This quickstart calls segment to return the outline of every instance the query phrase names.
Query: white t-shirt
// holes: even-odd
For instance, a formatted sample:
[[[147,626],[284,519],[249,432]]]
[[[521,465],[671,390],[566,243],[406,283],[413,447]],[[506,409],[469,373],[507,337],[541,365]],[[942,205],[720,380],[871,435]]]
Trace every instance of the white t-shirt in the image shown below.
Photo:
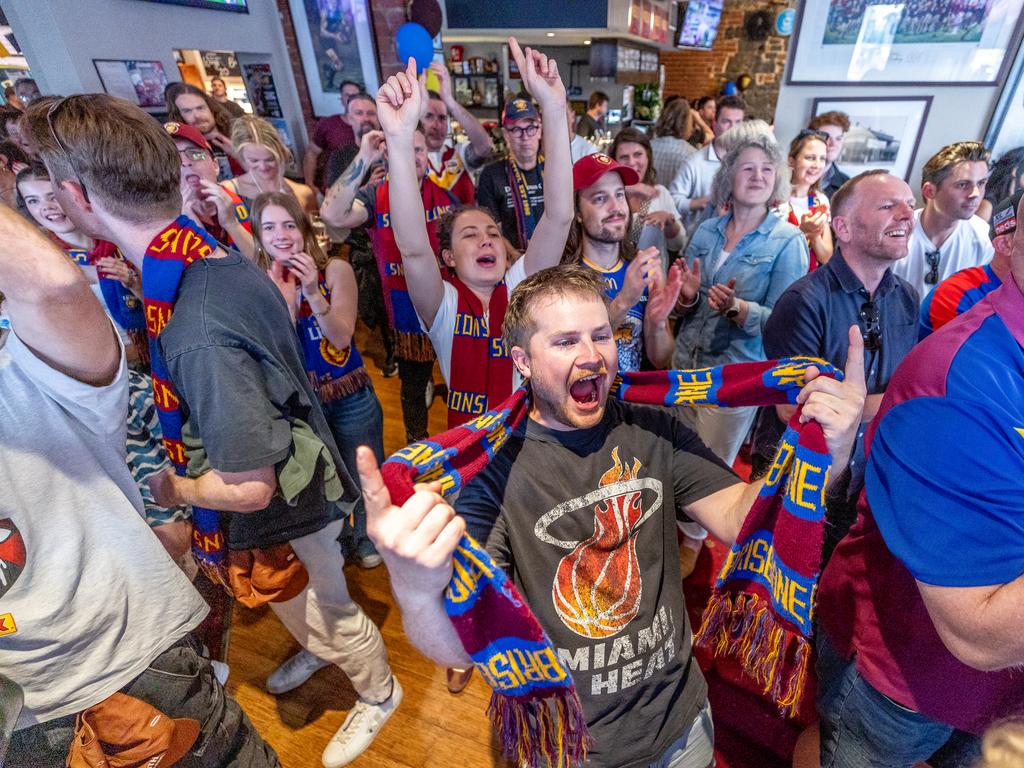
[[[439,366],[446,384],[450,386],[451,358],[457,317],[458,295],[456,288],[445,280],[443,298],[434,320],[433,326],[429,329],[420,317],[420,325],[428,335],[436,354]],[[521,257],[506,271],[505,282],[509,295],[515,287],[526,278],[525,258]],[[513,386],[518,387],[522,381],[515,370]]]
[[[0,672],[24,690],[25,703],[16,728],[23,728],[80,711],[110,696],[143,672],[157,655],[187,634],[207,614],[208,607],[145,523],[141,497],[126,464],[127,370],[123,355],[117,381],[106,387],[92,387],[55,371],[34,355],[12,332],[0,349],[0,539]]]
[[[988,224],[977,215],[968,220],[960,220],[955,229],[938,250],[939,254],[938,276],[935,283],[925,283],[925,277],[930,271],[927,254],[936,250],[921,226],[920,219],[923,208],[915,211],[915,226],[910,238],[908,256],[892,265],[892,273],[908,282],[918,291],[919,300],[922,304],[928,294],[936,284],[962,269],[983,265],[991,261],[994,255],[994,249],[988,237]]]

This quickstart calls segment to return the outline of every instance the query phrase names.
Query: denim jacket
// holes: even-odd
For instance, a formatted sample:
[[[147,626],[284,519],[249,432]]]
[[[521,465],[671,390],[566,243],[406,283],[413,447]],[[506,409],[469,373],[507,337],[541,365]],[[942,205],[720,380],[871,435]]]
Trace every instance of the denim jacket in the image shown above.
[[[770,212],[758,227],[744,236],[713,275],[711,270],[726,241],[726,226],[732,215],[731,213],[703,222],[694,233],[686,252],[687,263],[692,267],[695,258],[701,262],[701,286],[696,308],[681,316],[673,362],[674,368],[700,368],[735,362],[765,360],[761,333],[776,301],[789,286],[808,271],[809,255],[806,240],[799,229]],[[736,277],[735,295],[748,303],[748,315],[742,326],[711,308],[707,300],[708,290],[713,284],[724,283]]]

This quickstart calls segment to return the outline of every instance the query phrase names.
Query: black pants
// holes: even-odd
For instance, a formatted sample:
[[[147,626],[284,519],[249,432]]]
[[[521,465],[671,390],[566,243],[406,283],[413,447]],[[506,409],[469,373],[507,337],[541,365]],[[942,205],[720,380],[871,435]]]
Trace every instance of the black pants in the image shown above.
[[[172,718],[192,718],[200,722],[200,734],[190,753],[175,764],[180,768],[281,768],[276,753],[264,742],[247,716],[216,680],[211,665],[197,653],[196,643],[189,636],[158,656],[146,671],[122,689],[124,693],[144,701]],[[75,716],[69,716],[15,732],[4,768],[63,768],[74,733]]]
[[[398,371],[401,384],[400,395],[407,442],[412,442],[426,438],[429,434],[428,429],[428,412],[425,401],[427,384],[432,379],[434,362],[422,362],[398,358]]]

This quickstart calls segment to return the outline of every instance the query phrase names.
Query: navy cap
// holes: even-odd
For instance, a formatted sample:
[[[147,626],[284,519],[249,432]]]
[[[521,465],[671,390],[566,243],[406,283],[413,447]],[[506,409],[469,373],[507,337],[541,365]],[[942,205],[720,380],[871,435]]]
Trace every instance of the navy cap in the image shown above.
[[[508,101],[505,105],[502,116],[502,123],[507,124],[513,121],[523,119],[529,119],[540,120],[539,113],[529,96],[521,94]]]

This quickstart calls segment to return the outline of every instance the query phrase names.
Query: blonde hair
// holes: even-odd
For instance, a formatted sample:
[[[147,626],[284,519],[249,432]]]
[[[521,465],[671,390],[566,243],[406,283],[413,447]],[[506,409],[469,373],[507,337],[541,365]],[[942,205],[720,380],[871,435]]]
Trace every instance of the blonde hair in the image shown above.
[[[243,149],[248,146],[255,146],[265,148],[276,158],[281,168],[281,173],[284,174],[284,168],[292,162],[292,155],[288,147],[284,144],[275,128],[267,121],[261,118],[249,115],[245,115],[234,120],[231,130],[231,142],[235,151],[245,165],[242,153]]]
[[[990,728],[985,734],[982,741],[982,758],[975,764],[975,768],[1022,768],[1024,764],[1024,721],[1018,720],[1012,720],[998,723]]]
[[[523,280],[511,293],[503,322],[503,336],[508,347],[518,346],[525,349],[538,324],[533,314],[533,307],[542,297],[573,296],[586,299],[594,299],[607,305],[606,286],[603,279],[593,269],[569,263],[541,270]]]
[[[303,239],[303,249],[315,262],[318,270],[322,271],[326,268],[329,258],[317,240],[311,222],[298,201],[290,192],[267,192],[259,195],[253,201],[251,210],[252,234],[256,251],[256,262],[262,269],[269,269],[272,261],[263,244],[261,226],[263,213],[268,206],[275,205],[285,209],[295,222]]]

